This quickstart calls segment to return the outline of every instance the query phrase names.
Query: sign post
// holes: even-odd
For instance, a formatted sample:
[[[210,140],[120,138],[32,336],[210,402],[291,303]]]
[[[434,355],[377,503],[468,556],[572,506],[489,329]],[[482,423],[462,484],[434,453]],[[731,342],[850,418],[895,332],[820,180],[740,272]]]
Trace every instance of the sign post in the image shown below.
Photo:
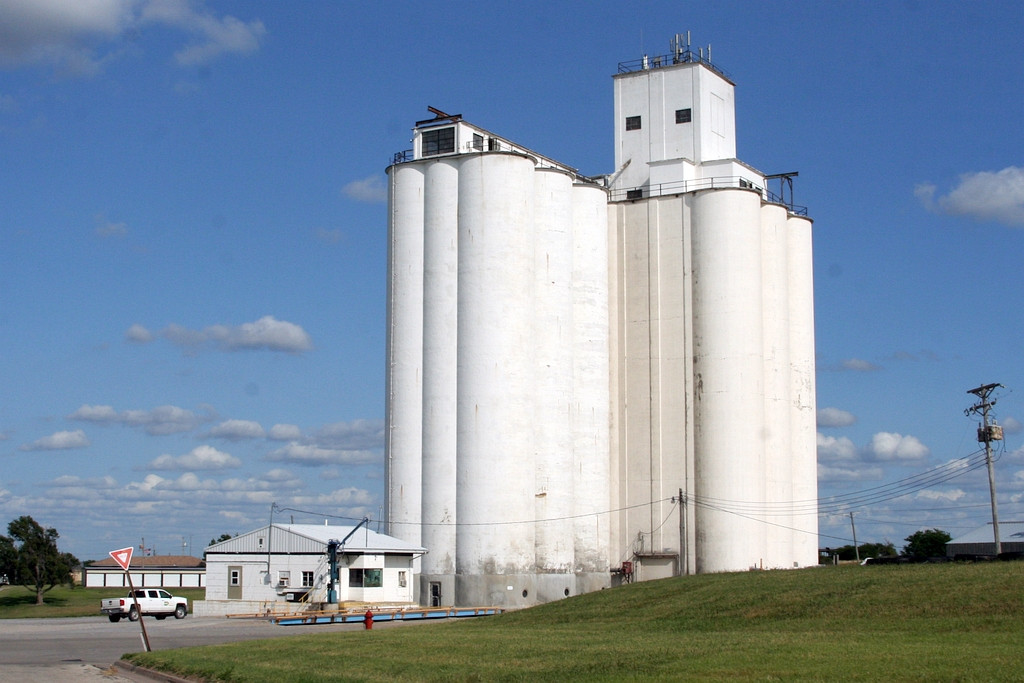
[[[125,570],[135,609],[139,619],[145,651],[152,652],[145,626],[142,612],[138,602],[129,568],[133,552],[132,546],[125,548],[108,552],[115,562]]]

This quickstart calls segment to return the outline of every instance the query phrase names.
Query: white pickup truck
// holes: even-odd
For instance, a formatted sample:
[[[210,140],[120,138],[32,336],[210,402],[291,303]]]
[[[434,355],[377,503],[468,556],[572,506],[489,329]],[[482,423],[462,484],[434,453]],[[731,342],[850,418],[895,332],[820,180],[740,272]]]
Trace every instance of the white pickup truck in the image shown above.
[[[136,621],[140,618],[140,614],[146,616],[154,616],[158,619],[163,619],[172,615],[178,619],[184,618],[188,612],[187,598],[173,596],[164,589],[136,589],[128,592],[127,597],[103,599],[101,603],[101,612],[107,615],[111,622],[118,622],[122,617],[126,617],[131,621]]]

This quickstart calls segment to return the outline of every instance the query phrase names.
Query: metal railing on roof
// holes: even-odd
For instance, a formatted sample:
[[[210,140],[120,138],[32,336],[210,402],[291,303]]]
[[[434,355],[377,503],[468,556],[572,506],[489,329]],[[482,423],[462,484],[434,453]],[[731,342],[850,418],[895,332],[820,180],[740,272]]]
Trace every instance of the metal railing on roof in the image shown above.
[[[671,66],[684,63],[697,63],[702,64],[732,82],[732,78],[726,71],[712,63],[709,57],[705,57],[702,53],[694,52],[690,49],[686,49],[677,54],[670,54],[651,57],[645,55],[640,59],[618,63],[618,73],[630,73]]]
[[[609,201],[616,202],[637,200],[646,198],[688,193],[709,189],[725,189],[732,188],[749,189],[760,193],[764,201],[784,206],[789,213],[800,216],[807,216],[807,207],[785,203],[781,197],[768,189],[757,184],[751,179],[741,176],[718,176],[716,177],[657,184],[643,187],[615,189],[610,192]]]

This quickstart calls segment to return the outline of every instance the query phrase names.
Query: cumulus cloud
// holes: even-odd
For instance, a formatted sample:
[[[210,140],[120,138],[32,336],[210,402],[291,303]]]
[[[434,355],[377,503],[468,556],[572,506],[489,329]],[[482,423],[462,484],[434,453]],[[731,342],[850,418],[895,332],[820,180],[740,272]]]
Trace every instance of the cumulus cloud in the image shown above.
[[[373,463],[379,461],[379,455],[375,452],[360,450],[350,450],[335,448],[326,448],[311,444],[292,442],[269,453],[264,459],[271,462],[289,462],[297,465],[311,467],[327,465],[359,465]]]
[[[911,461],[925,459],[929,454],[930,450],[915,437],[911,436],[904,436],[897,433],[881,432],[874,435],[868,450],[875,459],[881,461]]]
[[[313,438],[317,444],[340,449],[366,449],[383,448],[384,442],[384,420],[369,420],[361,419],[348,422],[329,423],[318,429]]]
[[[940,490],[926,489],[916,493],[915,498],[929,501],[950,502],[954,502],[963,499],[966,495],[965,491],[960,489]]]
[[[841,363],[841,369],[859,372],[869,372],[879,370],[880,367],[866,360],[854,358],[844,359]]]
[[[838,437],[825,436],[819,432],[817,435],[817,452],[819,460],[828,461],[845,461],[857,459],[857,449],[851,440],[845,437]]]
[[[826,465],[819,465],[818,470],[818,478],[819,482],[843,482],[876,481],[881,479],[883,475],[882,469],[878,467],[838,467]]]
[[[360,180],[353,181],[345,185],[342,189],[342,193],[346,196],[357,201],[371,203],[384,203],[387,199],[387,189],[383,178],[379,175],[375,174]]]
[[[914,194],[928,210],[942,214],[963,216],[982,221],[992,221],[1015,227],[1024,227],[1024,168],[1010,166],[998,172],[985,171],[962,174],[959,178],[959,184],[947,194],[936,198],[937,187],[930,183],[921,183],[915,187]]]
[[[824,428],[846,427],[852,425],[856,422],[856,418],[852,413],[833,407],[827,407],[817,410],[817,426]]]
[[[144,429],[149,435],[166,435],[191,431],[210,419],[208,415],[203,415],[171,405],[161,406],[149,411],[141,410],[127,410],[119,413],[113,407],[105,405],[84,405],[68,416],[68,419],[103,424],[116,424]]]
[[[300,353],[311,350],[313,346],[311,338],[303,328],[293,323],[279,320],[272,316],[265,316],[256,321],[236,326],[220,325],[213,325],[200,330],[195,330],[171,323],[158,334],[177,346],[191,352],[197,351],[208,346],[225,351],[248,350],[265,350],[292,353]]]
[[[1005,434],[1016,434],[1022,432],[1022,425],[1020,421],[1012,417],[1007,417],[1001,421]]]
[[[268,434],[269,439],[280,441],[288,441],[299,440],[303,434],[298,426],[289,424],[274,424]]]
[[[25,451],[36,451],[65,450],[89,447],[90,443],[83,430],[76,430],[74,431],[60,431],[27,444],[21,445],[20,450]]]
[[[0,0],[0,14],[5,18],[0,24],[0,66],[14,67],[26,64],[48,64],[64,75],[90,76],[100,72],[106,63],[124,55],[129,41],[135,50],[145,42],[140,38],[148,27],[172,28],[187,36],[188,44],[176,52],[175,59],[180,65],[189,66],[203,64],[225,54],[249,55],[256,51],[265,32],[265,26],[258,20],[244,21],[229,15],[219,17],[188,0]]]
[[[207,435],[214,438],[218,438],[235,441],[239,440],[263,438],[266,434],[259,422],[235,419],[225,421],[217,425],[210,430]]]
[[[207,445],[201,445],[186,454],[177,457],[166,454],[160,456],[149,463],[148,468],[156,470],[182,470],[186,471],[205,470],[218,470],[241,467],[242,462],[237,458]]]
[[[139,344],[143,344],[151,342],[154,338],[153,334],[148,329],[141,325],[137,324],[133,324],[125,333],[125,337],[126,341]]]

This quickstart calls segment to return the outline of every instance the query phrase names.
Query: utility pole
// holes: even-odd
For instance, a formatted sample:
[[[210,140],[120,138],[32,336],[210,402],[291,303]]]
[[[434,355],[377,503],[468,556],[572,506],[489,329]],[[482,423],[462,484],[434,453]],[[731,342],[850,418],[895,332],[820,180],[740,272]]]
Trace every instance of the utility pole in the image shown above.
[[[849,515],[852,529],[853,537],[853,541],[855,548],[855,553],[856,559],[858,563],[860,562],[859,549],[857,542],[856,532],[854,520],[854,512],[850,510]]]
[[[686,543],[686,500],[681,487],[678,492],[678,497],[672,500],[679,504],[679,575],[684,576],[689,575],[688,559],[688,555]]]
[[[994,389],[1004,385],[993,383],[977,387],[966,392],[978,396],[979,402],[973,406],[965,410],[965,415],[978,414],[982,415],[982,426],[978,428],[978,441],[985,443],[986,460],[989,482],[995,554],[998,556],[1002,551],[999,530],[997,504],[991,442],[1003,439],[1003,432],[1001,427],[990,423],[990,410],[996,403],[995,399],[989,400],[990,395]]]

